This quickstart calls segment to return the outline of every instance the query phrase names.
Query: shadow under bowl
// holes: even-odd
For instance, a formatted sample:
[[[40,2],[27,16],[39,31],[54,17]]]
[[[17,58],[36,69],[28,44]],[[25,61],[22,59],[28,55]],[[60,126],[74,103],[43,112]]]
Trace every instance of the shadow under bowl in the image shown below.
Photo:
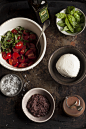
[[[71,46],[65,46],[63,47],[62,47],[56,50],[51,56],[49,60],[48,66],[49,72],[53,79],[57,82],[64,85],[74,85],[81,82],[85,77],[86,73],[86,56],[83,51],[80,50],[75,47]],[[80,62],[80,69],[78,74],[77,77],[72,78],[68,77],[65,77],[60,74],[57,70],[56,67],[56,63],[61,56],[65,54],[74,54],[77,58],[78,56],[78,58]]]

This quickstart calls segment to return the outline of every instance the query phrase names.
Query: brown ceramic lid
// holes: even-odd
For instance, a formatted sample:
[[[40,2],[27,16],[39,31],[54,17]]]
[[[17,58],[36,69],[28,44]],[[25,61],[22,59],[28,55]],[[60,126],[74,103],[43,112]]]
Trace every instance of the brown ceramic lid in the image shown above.
[[[79,117],[80,115],[82,115],[85,109],[85,103],[84,100],[79,95],[70,96],[66,97],[66,99],[64,100],[64,102],[63,102],[63,108],[66,114],[74,117]],[[82,110],[79,111],[77,109],[76,106],[81,106],[82,107]],[[76,106],[71,106],[71,105],[75,104]],[[76,104],[75,103],[76,103]]]

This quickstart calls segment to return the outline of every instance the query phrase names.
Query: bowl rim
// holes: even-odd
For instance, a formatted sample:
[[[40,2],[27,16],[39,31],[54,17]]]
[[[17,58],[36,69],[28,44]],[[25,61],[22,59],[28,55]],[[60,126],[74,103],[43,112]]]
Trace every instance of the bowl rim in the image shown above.
[[[33,88],[29,90],[24,96],[22,100],[22,109],[25,115],[31,120],[38,123],[42,123],[47,121],[53,116],[55,109],[55,102],[54,98],[51,94],[50,92],[43,88]],[[47,119],[39,121],[40,120],[35,120],[30,118],[26,113],[24,110],[23,104],[24,102],[24,100],[28,94],[32,91],[34,91],[35,90],[41,90],[47,93],[47,95],[48,93],[51,98],[53,102],[53,110],[51,114]],[[31,97],[31,96],[30,95],[30,97]],[[33,116],[33,115],[32,114],[32,116]]]
[[[44,42],[44,46],[43,51],[40,57],[35,63],[30,66],[23,68],[10,67],[10,64],[9,67],[5,64],[2,62],[0,62],[1,65],[8,69],[15,71],[26,71],[32,69],[40,63],[44,56],[45,55],[47,43],[45,34],[43,31]],[[36,25],[39,29],[40,30],[42,31],[42,29],[40,25],[34,21],[28,18],[20,17],[15,17],[17,18],[13,18],[6,21],[0,25],[0,27],[1,27],[8,22],[15,20],[24,20],[29,21]]]
[[[22,80],[18,75],[14,74],[7,74],[1,78],[0,83],[0,90],[2,93],[3,94],[8,97],[13,97],[18,95],[21,91],[23,87],[23,81]],[[4,93],[3,92],[1,88],[1,83],[3,79],[7,76],[10,76],[11,75],[15,76],[20,80],[21,84],[19,91],[15,94],[13,95],[7,95]]]
[[[48,69],[51,76],[56,82],[62,85],[70,86],[80,83],[86,76],[86,71],[85,69],[85,73],[82,77],[80,81],[80,78],[77,83],[77,81],[73,83],[63,83],[63,82],[58,80],[58,82],[56,78],[55,80],[55,77],[53,77],[50,67],[51,61],[55,53],[56,53],[60,50],[66,48],[72,48],[78,51],[86,58],[86,56],[84,52],[82,50],[78,49],[76,48],[78,47],[67,45],[62,47],[61,47],[55,50],[51,55],[48,62]]]
[[[57,23],[57,19],[59,19],[59,18],[56,17],[56,25],[58,29],[62,34],[70,36],[76,36],[84,31],[85,27],[86,27],[86,17],[84,12],[78,8],[75,7],[75,9],[79,10],[84,16],[85,18],[85,24],[84,22],[85,25],[84,25],[82,30],[80,32],[71,34],[72,33],[68,33],[64,31],[62,31],[59,29],[63,27],[60,27]],[[65,12],[67,8],[63,9],[58,13]],[[60,20],[61,20],[62,19],[60,19]],[[64,32],[65,32],[65,33],[64,34]]]

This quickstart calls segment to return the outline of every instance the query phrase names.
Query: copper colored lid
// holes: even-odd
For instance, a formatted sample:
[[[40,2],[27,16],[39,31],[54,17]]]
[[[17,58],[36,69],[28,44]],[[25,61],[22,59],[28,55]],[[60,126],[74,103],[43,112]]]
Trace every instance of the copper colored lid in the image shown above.
[[[85,103],[83,99],[78,95],[73,95],[75,96],[70,96],[66,97],[63,103],[63,108],[66,114],[74,117],[78,117],[83,114],[83,113],[85,109]],[[82,106],[82,110],[78,111],[76,107],[77,106]],[[69,107],[72,105],[76,102],[77,100],[76,106]]]

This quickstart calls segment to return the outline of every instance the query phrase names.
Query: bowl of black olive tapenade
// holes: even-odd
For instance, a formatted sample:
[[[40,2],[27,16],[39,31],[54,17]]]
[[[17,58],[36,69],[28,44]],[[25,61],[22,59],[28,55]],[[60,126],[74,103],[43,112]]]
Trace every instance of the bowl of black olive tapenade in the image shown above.
[[[46,90],[42,88],[34,88],[30,90],[24,95],[22,102],[22,107],[23,111],[28,118],[35,122],[39,122],[40,123],[48,121],[52,116],[54,112],[55,108],[55,102],[53,96]]]

